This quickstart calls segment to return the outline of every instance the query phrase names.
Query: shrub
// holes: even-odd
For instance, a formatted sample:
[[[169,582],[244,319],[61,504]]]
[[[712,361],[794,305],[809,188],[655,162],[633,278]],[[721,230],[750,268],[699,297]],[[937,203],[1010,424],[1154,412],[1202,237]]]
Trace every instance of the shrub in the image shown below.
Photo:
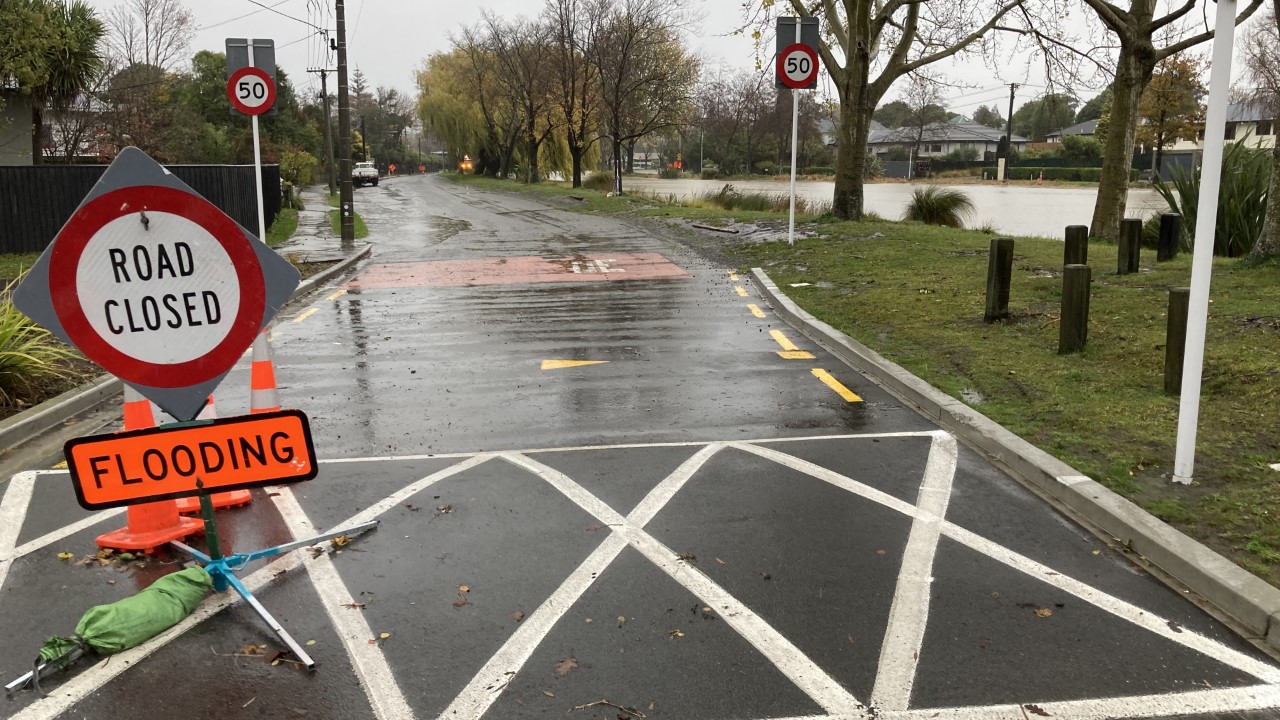
[[[1241,143],[1229,144],[1223,158],[1214,241],[1214,254],[1231,257],[1239,257],[1248,253],[1260,237],[1265,216],[1271,169],[1270,150],[1250,148]],[[1200,173],[1194,170],[1189,172],[1177,167],[1170,182],[1156,181],[1155,188],[1164,198],[1172,211],[1182,214],[1184,226],[1190,235],[1194,233],[1200,188]]]
[[[684,176],[680,169],[669,167],[663,167],[658,172],[658,177],[662,179],[678,179]]]
[[[714,180],[719,179],[720,173],[718,169],[712,168],[703,169],[700,174],[700,178],[704,180]]]
[[[12,291],[19,280],[15,279],[0,291],[0,401],[13,405],[20,394],[30,394],[37,384],[46,380],[66,377],[68,375],[59,362],[75,355],[71,349],[57,341],[50,332],[39,326],[14,306],[12,302]]]
[[[908,161],[911,157],[911,152],[906,146],[894,146],[889,148],[886,154],[887,159],[891,161]]]
[[[946,155],[946,159],[950,161],[975,161],[979,159],[980,153],[976,146],[970,145],[965,145],[956,148]]]
[[[1007,170],[1009,180],[1040,180],[1042,172],[1044,180],[1056,180],[1096,182],[1100,181],[1102,168],[1094,167],[1081,167],[1077,168],[1061,167],[1012,167]],[[1137,180],[1139,173],[1136,169],[1130,171],[1130,181]]]
[[[715,208],[731,211],[789,212],[790,195],[785,193],[745,192],[739,190],[731,184],[726,184],[718,191],[701,193],[693,197],[688,204],[694,207]],[[798,214],[821,214],[830,211],[830,203],[811,203],[802,196],[796,195],[796,209]]]
[[[777,170],[777,164],[771,161],[765,160],[754,163],[754,169],[760,173],[769,175],[776,174]]]
[[[319,162],[314,156],[307,152],[299,150],[288,150],[281,155],[279,163],[280,167],[280,173],[283,179],[300,186],[311,185],[314,181],[314,172]]]
[[[587,189],[594,190],[603,193],[611,192],[614,188],[614,179],[612,174],[607,172],[592,172],[584,178],[582,186]]]
[[[884,167],[882,162],[878,156],[868,151],[864,171],[864,178],[879,178],[884,176]]]
[[[804,169],[803,174],[810,175],[835,175],[835,168],[827,166],[812,166]],[[877,163],[879,159],[873,154],[875,153],[868,152],[868,167],[874,158]]]
[[[959,228],[964,227],[964,220],[975,212],[975,208],[969,197],[963,192],[956,189],[930,185],[916,188],[904,216],[904,220],[912,220],[934,225],[941,225]]]
[[[1103,148],[1100,142],[1093,137],[1078,135],[1066,135],[1061,138],[1061,146],[1058,150],[1059,156],[1073,161],[1082,165],[1091,165],[1100,164],[1103,157]]]

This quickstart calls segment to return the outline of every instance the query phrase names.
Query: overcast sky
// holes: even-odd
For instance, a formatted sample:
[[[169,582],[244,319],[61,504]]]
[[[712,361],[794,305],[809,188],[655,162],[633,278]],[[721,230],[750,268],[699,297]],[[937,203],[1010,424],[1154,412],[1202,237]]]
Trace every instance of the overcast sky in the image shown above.
[[[362,70],[372,86],[392,86],[412,97],[415,92],[413,73],[430,53],[449,50],[448,34],[479,20],[482,7],[508,17],[535,14],[542,6],[541,0],[420,0],[416,2],[395,2],[391,0],[346,0],[349,65]],[[333,0],[261,0],[271,11],[246,0],[203,1],[181,0],[193,12],[198,30],[191,50],[222,50],[227,37],[263,37],[275,39],[278,63],[287,70],[299,88],[318,92],[318,78],[302,71],[326,66],[323,42],[309,24],[334,29]],[[969,116],[981,104],[998,104],[1003,115],[1007,110],[1008,82],[1022,82],[1018,104],[1046,91],[1043,73],[1035,63],[1003,60],[998,74],[979,59],[956,62],[945,61],[936,67],[961,86],[945,92],[947,108]],[[731,34],[741,21],[742,0],[687,0],[702,19],[689,35],[688,44],[710,63],[745,69],[754,68],[755,57],[750,37]],[[103,14],[119,0],[90,0]],[[1096,93],[1082,88],[1078,92],[1084,99]],[[328,67],[335,67],[333,55],[327,56]],[[772,37],[767,37],[767,48],[772,49]]]

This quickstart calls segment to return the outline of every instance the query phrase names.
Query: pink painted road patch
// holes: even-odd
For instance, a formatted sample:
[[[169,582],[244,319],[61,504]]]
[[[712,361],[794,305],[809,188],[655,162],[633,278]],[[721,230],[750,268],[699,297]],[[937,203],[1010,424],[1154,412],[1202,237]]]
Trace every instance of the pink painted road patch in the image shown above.
[[[589,282],[682,279],[690,277],[683,269],[658,253],[613,253],[609,254],[563,257],[528,256],[379,264],[373,265],[347,283],[347,287],[357,289],[495,285],[561,282]]]

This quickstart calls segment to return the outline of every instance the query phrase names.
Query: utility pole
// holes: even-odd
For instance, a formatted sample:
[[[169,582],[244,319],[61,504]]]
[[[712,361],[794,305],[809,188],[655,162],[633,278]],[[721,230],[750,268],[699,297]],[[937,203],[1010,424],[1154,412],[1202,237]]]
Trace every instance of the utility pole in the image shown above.
[[[344,0],[335,0],[336,8],[337,64],[339,132],[339,155],[341,242],[344,249],[354,246],[353,190],[351,171],[351,133],[348,82]]]
[[[1006,144],[1006,156],[1004,164],[1001,168],[1000,177],[1001,182],[1007,180],[1008,174],[1008,168],[1012,160],[1013,152],[1012,128],[1013,116],[1013,109],[1016,90],[1021,86],[1016,83],[1010,83],[1010,96],[1007,125]]]
[[[329,194],[331,198],[336,193],[335,182],[336,173],[334,149],[331,124],[330,105],[327,89],[327,74],[332,71],[323,67],[319,69],[308,69],[308,73],[318,73],[321,81],[321,94],[324,116],[324,139],[327,155],[327,174]]]

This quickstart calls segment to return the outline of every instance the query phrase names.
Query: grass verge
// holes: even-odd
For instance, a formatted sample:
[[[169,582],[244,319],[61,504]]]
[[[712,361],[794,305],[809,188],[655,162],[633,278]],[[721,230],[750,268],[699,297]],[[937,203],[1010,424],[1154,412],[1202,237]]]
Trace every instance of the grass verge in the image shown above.
[[[881,220],[842,222],[826,216],[806,224],[819,235],[790,247],[784,242],[749,244],[730,238],[715,238],[743,270],[760,265],[803,308],[1226,556],[1271,583],[1280,586],[1280,473],[1269,467],[1280,459],[1280,262],[1252,268],[1237,260],[1217,259],[1214,264],[1194,485],[1186,487],[1171,484],[1179,400],[1162,392],[1168,288],[1189,285],[1191,256],[1156,265],[1151,251],[1143,251],[1142,273],[1118,277],[1116,246],[1095,243],[1088,249],[1094,273],[1088,347],[1079,355],[1057,356],[1063,244],[1050,239],[1016,238],[1009,321],[988,326],[982,322],[990,233]],[[593,211],[678,216],[702,222],[780,222],[786,215],[764,212],[722,211],[600,196],[583,203]],[[589,194],[548,183],[536,186],[467,177],[465,183],[498,190],[524,190],[546,195]]]
[[[292,237],[298,226],[298,215],[297,210],[290,208],[282,208],[273,221],[267,233],[267,244],[272,247],[276,246]]]
[[[331,230],[335,235],[341,235],[341,224],[338,207],[339,201],[339,197],[335,195],[328,198],[329,206],[335,209],[330,210],[329,215]],[[368,228],[358,212],[353,212],[354,232],[355,239],[362,239],[368,236]]]

